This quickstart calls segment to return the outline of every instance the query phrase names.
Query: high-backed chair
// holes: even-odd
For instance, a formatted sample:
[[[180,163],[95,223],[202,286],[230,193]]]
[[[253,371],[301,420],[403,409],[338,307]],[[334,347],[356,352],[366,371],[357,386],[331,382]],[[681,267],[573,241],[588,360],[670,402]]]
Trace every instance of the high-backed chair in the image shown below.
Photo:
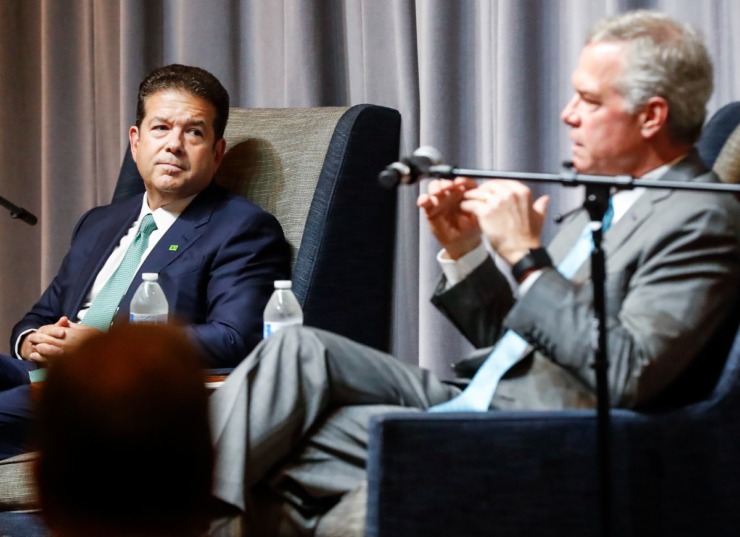
[[[368,468],[367,537],[447,536],[596,536],[600,534],[599,474],[598,469],[596,419],[594,411],[564,411],[560,412],[410,413],[391,414],[375,420],[371,428]],[[702,358],[719,364],[719,372],[703,399],[683,407],[651,413],[617,409],[611,412],[612,535],[689,537],[698,535],[735,536],[740,528],[740,511],[736,506],[740,493],[740,331],[727,358],[731,340],[715,355]],[[701,155],[718,170],[740,170],[740,107],[734,105],[724,109],[706,126]],[[728,182],[738,182],[737,172],[727,172],[722,178]],[[736,315],[726,322],[737,327]],[[716,120],[734,116],[734,123]],[[721,126],[723,135],[714,129]]]
[[[277,216],[293,249],[293,288],[304,310],[304,324],[330,330],[382,350],[389,349],[391,311],[396,194],[379,186],[376,176],[385,166],[399,157],[400,117],[398,111],[374,105],[363,104],[347,108],[335,107],[304,109],[250,109],[232,108],[226,130],[227,151],[216,181],[248,197]],[[33,455],[25,455],[0,462],[0,535],[19,537],[38,537],[48,535],[37,515],[30,470]],[[144,191],[143,182],[127,150],[115,189],[114,200]]]
[[[304,324],[329,330],[382,350],[389,349],[396,194],[378,185],[377,174],[388,164],[397,159],[399,150],[400,116],[396,110],[364,103],[350,108],[333,107],[304,109],[252,109],[232,108],[225,133],[227,152],[216,176],[216,182],[250,199],[277,217],[293,250],[293,290],[303,308]],[[144,191],[143,182],[127,150],[113,197],[119,199]]]

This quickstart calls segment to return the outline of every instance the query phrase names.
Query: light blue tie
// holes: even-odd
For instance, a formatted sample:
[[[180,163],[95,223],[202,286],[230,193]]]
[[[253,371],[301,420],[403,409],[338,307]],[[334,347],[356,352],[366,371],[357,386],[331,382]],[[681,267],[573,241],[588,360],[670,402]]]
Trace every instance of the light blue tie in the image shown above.
[[[157,227],[151,212],[143,217],[136,235],[132,243],[129,247],[121,263],[92,302],[81,323],[105,331],[109,328],[122,298],[128,289],[140,263],[143,254],[147,249],[150,235]]]
[[[488,410],[499,381],[509,368],[519,360],[529,344],[513,330],[507,330],[471,380],[463,392],[449,401],[430,407],[428,412],[482,411]],[[575,244],[558,266],[557,270],[566,278],[571,278],[588,257],[593,248],[591,225],[590,221],[581,232]],[[613,209],[610,197],[608,209],[604,216],[602,227],[603,233],[610,227],[613,217]]]

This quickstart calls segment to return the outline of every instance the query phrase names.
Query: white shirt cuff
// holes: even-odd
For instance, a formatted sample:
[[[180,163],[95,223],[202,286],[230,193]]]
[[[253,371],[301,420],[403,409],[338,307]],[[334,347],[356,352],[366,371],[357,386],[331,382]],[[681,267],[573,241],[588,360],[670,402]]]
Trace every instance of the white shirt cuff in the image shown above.
[[[446,250],[442,249],[437,255],[437,260],[441,268],[446,279],[446,284],[445,288],[449,289],[464,279],[486,260],[489,255],[482,241],[481,244],[457,260],[452,260],[446,256]]]
[[[15,355],[18,360],[23,360],[20,352],[21,344],[25,336],[28,334],[36,331],[36,329],[28,329],[20,334],[16,340],[14,348],[15,350]]]

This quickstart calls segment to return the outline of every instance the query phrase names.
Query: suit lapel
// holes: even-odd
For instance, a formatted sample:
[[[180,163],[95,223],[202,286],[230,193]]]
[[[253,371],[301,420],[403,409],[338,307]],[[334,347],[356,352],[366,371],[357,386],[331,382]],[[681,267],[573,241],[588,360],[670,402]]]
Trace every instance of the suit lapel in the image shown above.
[[[671,196],[673,192],[668,189],[648,189],[630,208],[605,236],[604,247],[608,259],[609,254],[617,250],[643,223],[652,213],[656,203]],[[707,170],[696,153],[693,153],[669,169],[664,175],[660,177],[659,181],[689,181],[706,172]]]
[[[219,188],[212,184],[207,189],[197,196],[176,220],[155,246],[145,260],[139,272],[159,272],[177,259],[197,241],[203,233],[204,227],[210,220],[217,202],[221,197]]]
[[[653,213],[655,204],[671,196],[673,192],[668,189],[648,189],[610,229],[605,235],[603,242],[603,247],[607,261],[613,256]],[[660,177],[659,181],[690,181],[708,171],[695,150],[685,158],[670,168],[664,175]],[[568,228],[568,235],[558,245],[557,255],[563,256],[573,246],[578,235],[588,221],[585,211],[576,217]],[[590,260],[587,260],[577,271],[573,277],[573,281],[583,281],[590,276]]]
[[[205,225],[209,222],[218,203],[225,195],[225,191],[211,182],[211,185],[202,192],[193,200],[162,237],[147,256],[132,282],[121,304],[129,304],[141,281],[141,274],[146,272],[159,273],[166,267],[182,256],[201,237],[205,230]]]

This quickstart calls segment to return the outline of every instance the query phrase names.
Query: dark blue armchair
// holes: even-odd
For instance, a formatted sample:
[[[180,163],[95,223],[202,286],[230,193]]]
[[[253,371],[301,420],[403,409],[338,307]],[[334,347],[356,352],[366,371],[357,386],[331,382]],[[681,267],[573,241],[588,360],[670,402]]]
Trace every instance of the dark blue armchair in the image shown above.
[[[369,462],[368,537],[533,536],[598,536],[600,524],[595,412],[587,411],[532,413],[501,412],[447,415],[418,413],[387,415],[373,422]],[[707,399],[671,412],[646,414],[624,410],[612,411],[612,505],[614,536],[735,536],[740,528],[740,510],[736,507],[740,493],[740,338],[739,334],[715,390]]]

